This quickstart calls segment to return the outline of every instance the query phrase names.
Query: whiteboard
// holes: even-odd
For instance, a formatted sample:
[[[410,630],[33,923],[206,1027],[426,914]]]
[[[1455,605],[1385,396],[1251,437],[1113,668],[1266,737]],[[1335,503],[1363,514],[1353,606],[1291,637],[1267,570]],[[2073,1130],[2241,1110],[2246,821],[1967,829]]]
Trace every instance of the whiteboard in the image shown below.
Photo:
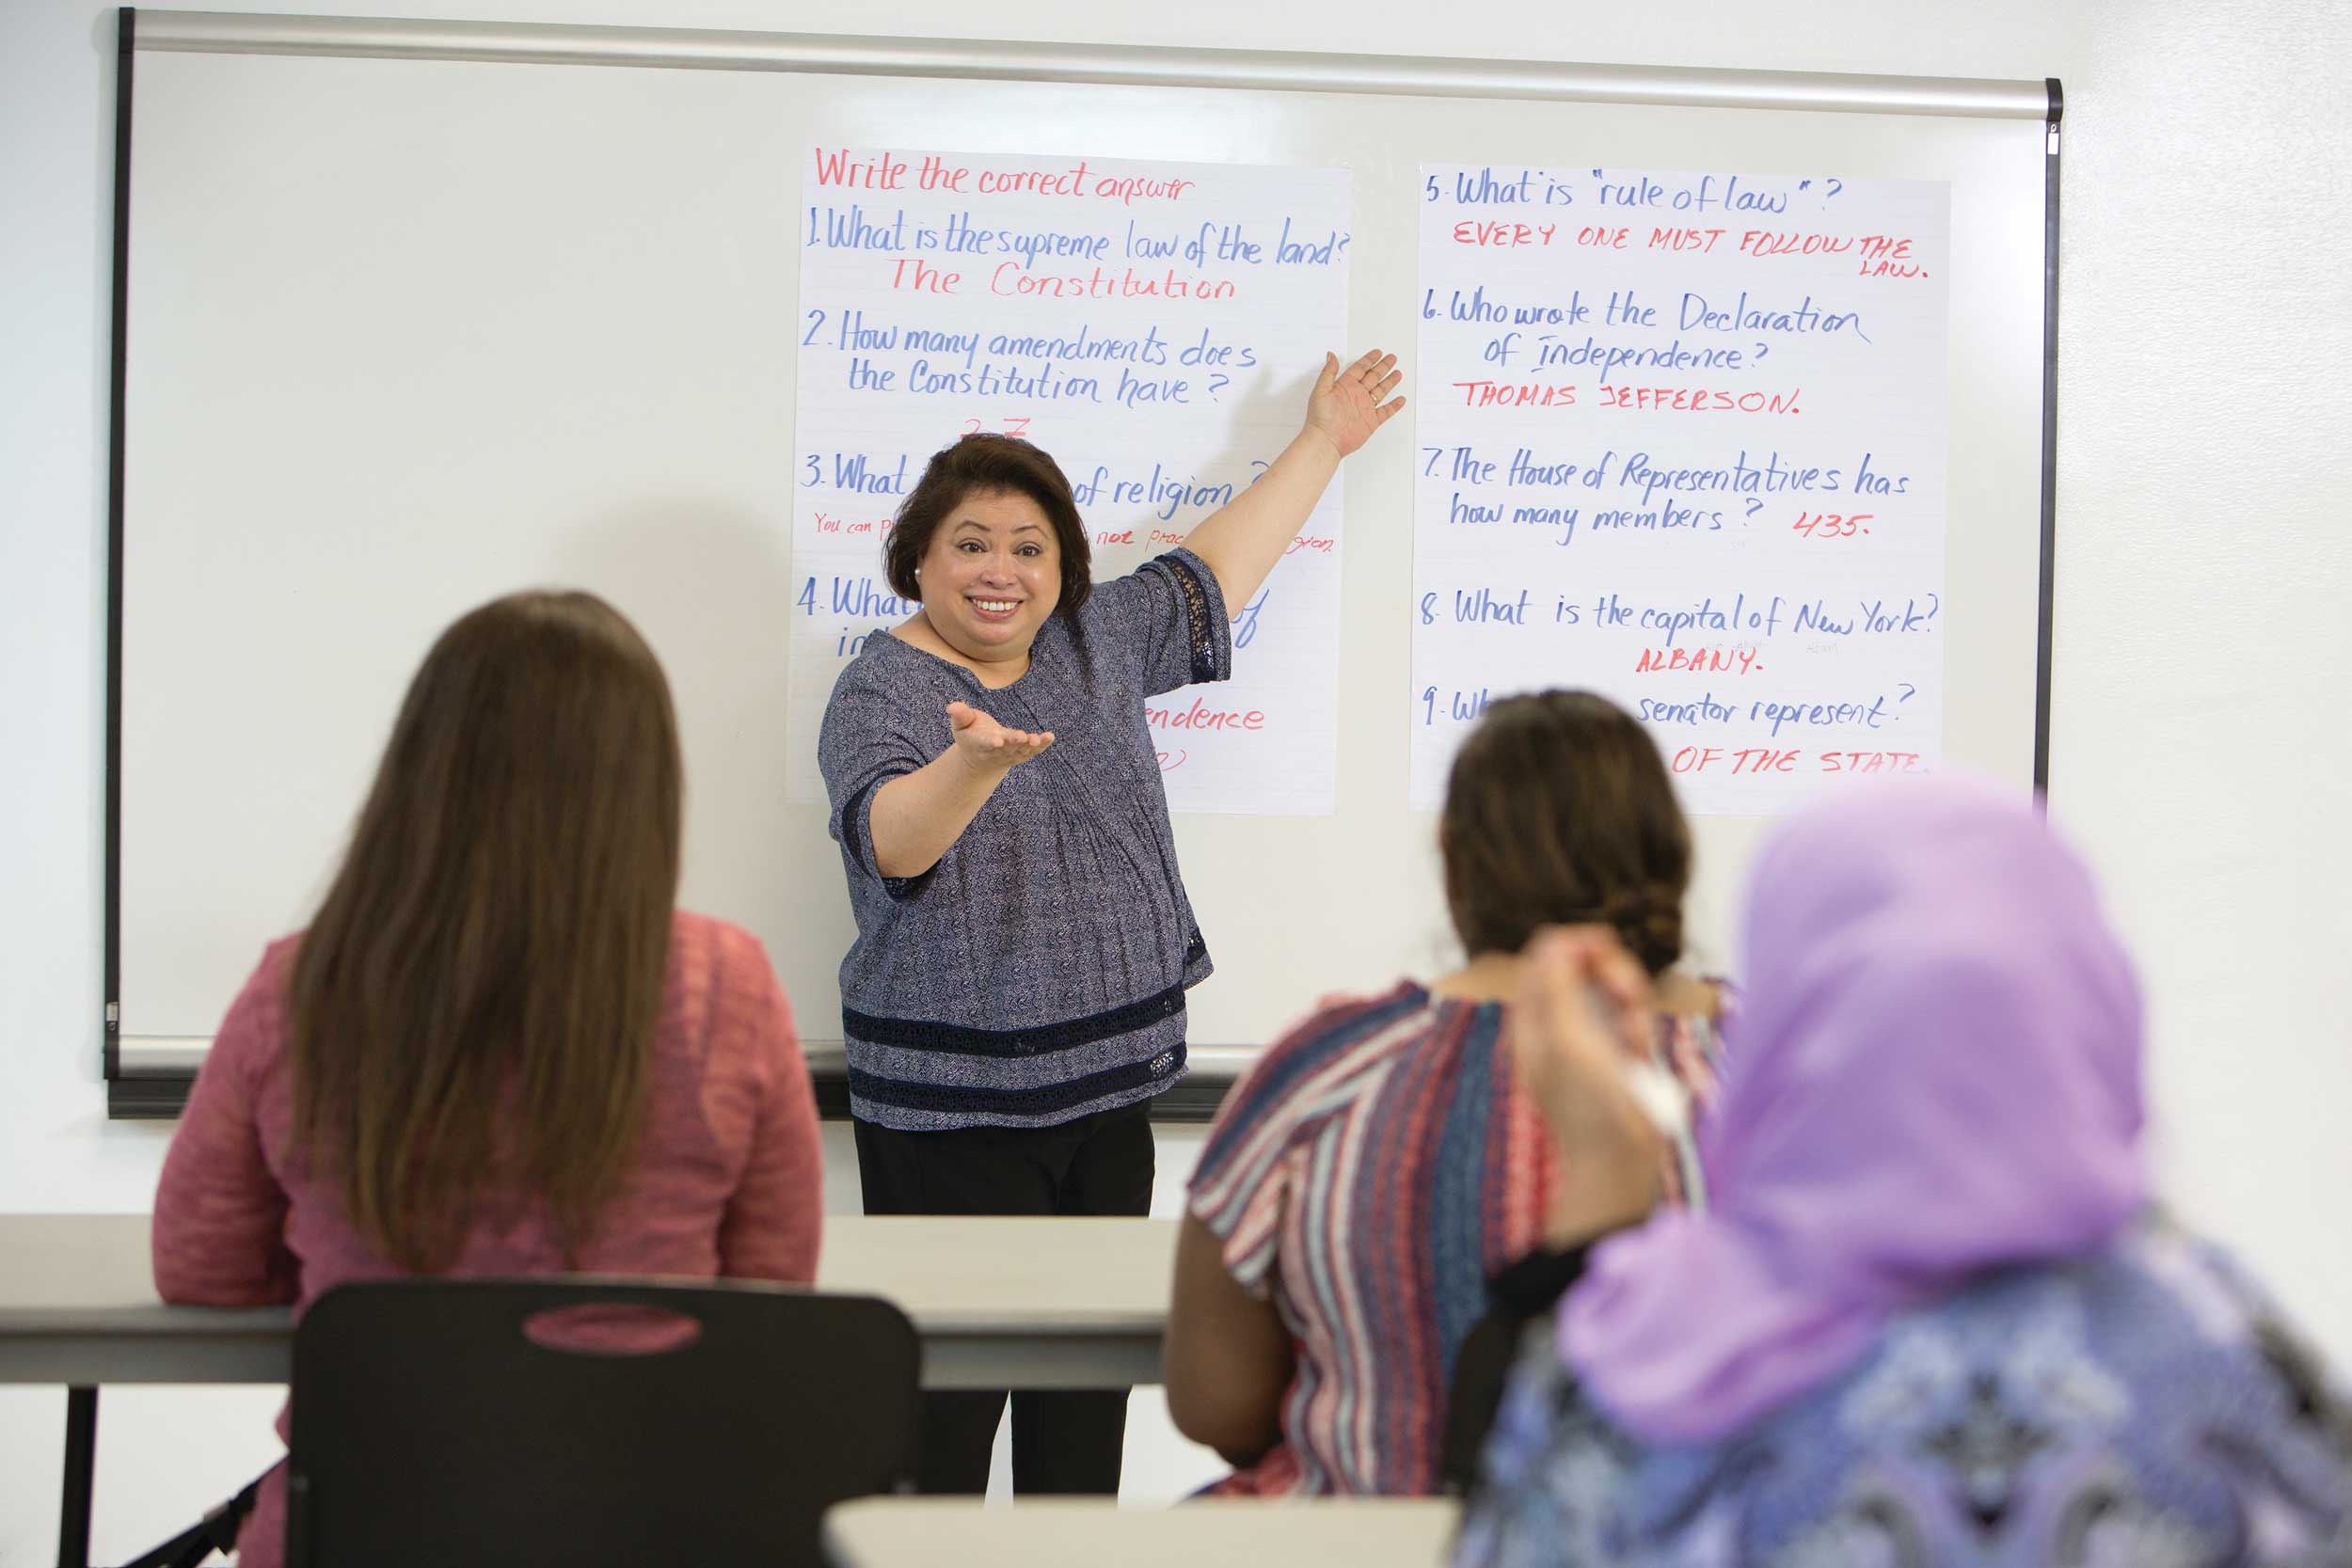
[[[811,142],[1344,168],[1354,190],[1348,347],[1414,343],[1416,183],[1423,163],[1515,160],[1948,182],[1951,223],[1946,761],[2028,785],[2035,770],[2043,487],[2044,124],[2033,119],[1061,81],[177,50],[148,43],[137,55],[130,162],[118,703],[119,1034],[160,1041],[207,1039],[267,939],[305,924],[334,866],[408,676],[436,634],[465,609],[522,585],[580,585],[608,596],[646,633],[674,682],[689,772],[684,904],[746,925],[765,941],[809,1040],[840,1037],[834,974],[853,929],[822,807],[789,803],[785,786],[799,173]],[[1259,1045],[1324,994],[1433,972],[1453,958],[1429,817],[1406,807],[1413,432],[1399,429],[1346,465],[1337,799],[1329,816],[1177,816],[1178,850],[1217,974],[1191,994],[1194,1042]],[[1697,964],[1727,969],[1731,902],[1764,820],[1703,817],[1691,924]]]

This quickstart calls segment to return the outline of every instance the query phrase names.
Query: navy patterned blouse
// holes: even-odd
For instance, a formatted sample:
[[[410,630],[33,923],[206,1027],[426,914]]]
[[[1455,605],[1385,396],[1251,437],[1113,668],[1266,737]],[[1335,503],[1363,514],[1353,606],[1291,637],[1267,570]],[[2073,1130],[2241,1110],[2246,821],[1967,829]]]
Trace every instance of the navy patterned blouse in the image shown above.
[[[2154,1223],[2090,1259],[1999,1275],[1897,1319],[1862,1363],[1730,1439],[1705,1445],[1647,1445],[1613,1424],[1561,1368],[1549,1323],[1539,1327],[1502,1407],[1454,1556],[1455,1568],[2202,1568],[2352,1565],[2352,1416],[2313,1358],[2287,1336],[2253,1287],[2218,1253]]]
[[[985,689],[972,672],[882,632],[872,636],[836,681],[820,735],[819,757],[859,932],[839,971],[852,1113],[859,1118],[903,1131],[1053,1124],[1152,1097],[1184,1072],[1185,990],[1212,971],[1178,868],[1165,789],[1143,700],[1191,683],[1229,678],[1232,638],[1216,579],[1200,559],[1181,548],[1093,589],[1075,622],[1057,612],[1039,629],[1024,676],[1004,689]],[[868,816],[876,789],[934,760],[950,743],[946,704],[963,701],[1012,729],[1054,732],[1056,745],[1010,771],[939,863],[917,878],[889,879],[876,871]]]

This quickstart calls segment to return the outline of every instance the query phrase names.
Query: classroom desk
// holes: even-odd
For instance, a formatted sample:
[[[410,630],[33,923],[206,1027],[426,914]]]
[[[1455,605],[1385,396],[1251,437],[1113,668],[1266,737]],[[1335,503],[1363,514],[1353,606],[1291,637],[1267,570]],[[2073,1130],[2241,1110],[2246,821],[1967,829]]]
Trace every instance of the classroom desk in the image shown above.
[[[1106,1501],[1051,1499],[1007,1507],[954,1498],[869,1498],[838,1505],[826,1515],[823,1548],[832,1568],[1298,1568],[1342,1562],[1352,1568],[1433,1568],[1444,1560],[1458,1508],[1451,1499],[1319,1499],[1309,1501],[1218,1500],[1163,1510],[1121,1509]]]
[[[923,1384],[929,1388],[1110,1387],[1158,1381],[1177,1224],[1168,1220],[827,1216],[820,1253],[818,1288],[890,1298],[912,1317],[924,1343]],[[166,1307],[155,1296],[150,1269],[148,1215],[0,1217],[0,1384],[68,1385],[64,1525],[86,1547],[98,1386],[106,1383],[285,1383],[294,1334],[287,1308],[230,1309]],[[61,1544],[60,1561],[78,1564],[84,1557]]]

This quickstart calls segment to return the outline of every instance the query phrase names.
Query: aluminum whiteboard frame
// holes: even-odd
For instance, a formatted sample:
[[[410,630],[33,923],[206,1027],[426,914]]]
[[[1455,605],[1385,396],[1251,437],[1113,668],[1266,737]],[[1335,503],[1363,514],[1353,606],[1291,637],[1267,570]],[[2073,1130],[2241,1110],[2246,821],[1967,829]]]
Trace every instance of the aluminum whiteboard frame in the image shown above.
[[[112,1118],[176,1117],[209,1041],[119,1033],[120,646],[130,136],[135,52],[157,52],[459,60],[1424,96],[2038,120],[2049,126],[2045,237],[2042,557],[2038,659],[2035,785],[2047,789],[2054,549],[2058,82],[1676,68],[1121,45],[1091,45],[592,25],[276,15],[124,8],[119,12],[109,504],[107,768],[103,1067]],[[1246,1046],[1202,1046],[1192,1053],[1203,1087],[1217,1095],[1255,1053]],[[811,1067],[829,1084],[840,1071],[838,1044],[810,1043]],[[1163,1119],[1207,1120],[1212,1100]]]
[[[1498,99],[2044,120],[2054,107],[2046,82],[1156,46],[884,37],[600,25],[328,17],[140,8],[134,45],[136,50],[564,64]]]

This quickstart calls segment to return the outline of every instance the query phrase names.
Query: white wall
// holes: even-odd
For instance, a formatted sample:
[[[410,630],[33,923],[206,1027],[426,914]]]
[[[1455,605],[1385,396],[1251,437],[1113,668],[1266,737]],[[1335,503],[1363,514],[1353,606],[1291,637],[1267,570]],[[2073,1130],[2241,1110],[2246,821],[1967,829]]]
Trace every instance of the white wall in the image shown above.
[[[1229,0],[1132,8],[1088,0],[1013,0],[986,13],[943,0],[880,0],[832,8],[757,0],[294,0],[287,8],[677,25],[965,35],[981,28],[1030,38],[2061,79],[2068,88],[2054,808],[2092,852],[2150,977],[2162,1173],[2178,1206],[2249,1257],[2343,1364],[2352,1365],[2352,1258],[2340,1208],[2352,1189],[2352,799],[2343,678],[2352,671],[2352,559],[2341,520],[2352,488],[2352,221],[2342,198],[2352,185],[2352,12],[2327,0],[2046,4],[2032,0],[1669,0],[1638,8],[1465,0],[1439,8]],[[100,961],[106,396],[113,24],[97,0],[0,0],[0,1211],[135,1210],[147,1205],[165,1131],[105,1123],[95,1046]],[[127,1557],[255,1467],[270,1395],[160,1390],[107,1397],[102,1429],[100,1556]],[[39,1561],[52,1550],[58,1394],[0,1391],[0,1564]],[[1150,1478],[1168,1481],[1196,1461],[1140,1422],[1136,1445]]]

